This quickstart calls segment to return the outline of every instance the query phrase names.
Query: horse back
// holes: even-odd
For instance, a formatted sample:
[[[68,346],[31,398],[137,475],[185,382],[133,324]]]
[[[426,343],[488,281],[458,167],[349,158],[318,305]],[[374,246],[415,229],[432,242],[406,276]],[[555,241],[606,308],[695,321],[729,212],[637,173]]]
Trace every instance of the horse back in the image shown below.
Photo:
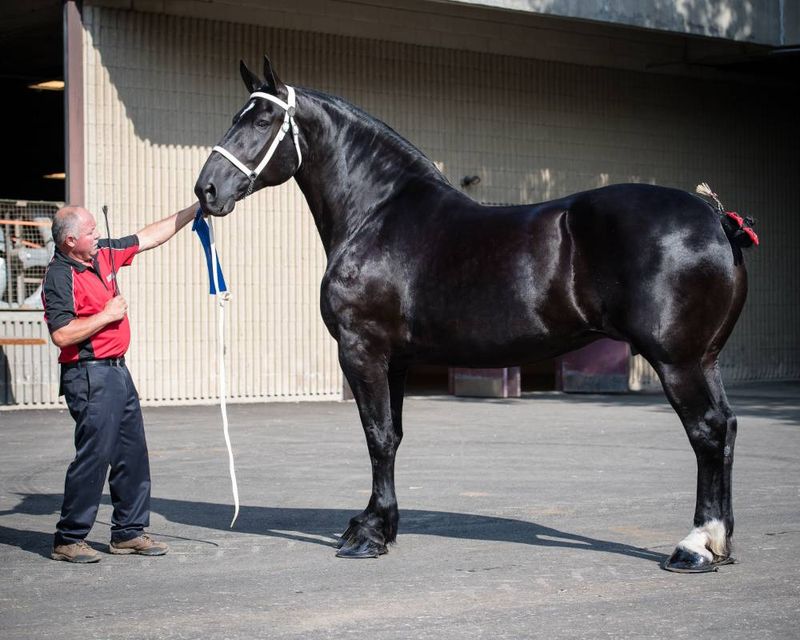
[[[658,286],[686,265],[697,264],[700,255],[724,271],[725,236],[709,206],[685,192],[646,185],[617,185],[535,205],[492,207],[481,206],[458,192],[438,189],[426,194],[418,191],[406,199],[401,196],[363,228],[332,259],[323,284],[323,316],[335,337],[344,323],[363,336],[367,327],[376,341],[395,352],[402,351],[429,361],[474,366],[501,365],[550,357],[584,344],[603,334],[626,340],[642,309],[651,315],[657,304]]]
[[[555,202],[538,206],[484,207],[453,190],[431,185],[427,192],[419,190],[399,196],[332,257],[323,284],[323,317],[335,336],[357,324],[353,332],[363,336],[365,331],[396,353],[403,351],[431,362],[484,366],[514,358],[521,352],[537,351],[536,343],[560,350],[552,328],[559,324],[558,333],[568,336],[582,332],[584,322],[564,283],[564,274],[571,270],[571,250],[564,226],[566,210],[563,203]]]

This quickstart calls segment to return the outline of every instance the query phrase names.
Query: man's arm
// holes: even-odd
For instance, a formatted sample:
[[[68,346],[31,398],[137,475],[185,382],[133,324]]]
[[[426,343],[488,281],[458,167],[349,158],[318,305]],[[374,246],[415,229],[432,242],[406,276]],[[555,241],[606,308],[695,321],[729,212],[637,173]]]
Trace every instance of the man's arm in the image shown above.
[[[176,233],[193,219],[199,203],[195,202],[193,205],[157,222],[151,224],[145,227],[136,234],[139,241],[139,252],[145,251],[157,247],[172,238]]]
[[[81,343],[111,323],[123,319],[127,310],[127,303],[122,296],[116,296],[109,300],[102,311],[94,315],[81,318],[76,318],[52,333],[51,338],[54,344],[60,348]]]

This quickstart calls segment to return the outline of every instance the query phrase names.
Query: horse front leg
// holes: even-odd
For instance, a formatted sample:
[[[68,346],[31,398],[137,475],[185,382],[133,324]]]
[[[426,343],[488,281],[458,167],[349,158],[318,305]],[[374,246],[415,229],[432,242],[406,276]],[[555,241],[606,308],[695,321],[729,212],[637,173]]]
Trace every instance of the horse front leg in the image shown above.
[[[372,491],[368,505],[362,513],[351,519],[348,527],[339,540],[337,556],[351,558],[372,558],[387,553],[387,544],[395,541],[399,517],[394,480],[395,455],[402,438],[402,428],[400,421],[405,373],[389,369],[387,356],[369,349],[360,341],[343,345],[340,340],[340,362],[357,404],[366,439],[372,467]]]

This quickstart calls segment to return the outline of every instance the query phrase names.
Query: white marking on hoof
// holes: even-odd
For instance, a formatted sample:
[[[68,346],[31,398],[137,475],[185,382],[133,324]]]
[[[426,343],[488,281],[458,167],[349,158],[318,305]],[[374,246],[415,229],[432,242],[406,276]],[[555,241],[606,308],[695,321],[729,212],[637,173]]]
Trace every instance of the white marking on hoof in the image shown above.
[[[677,546],[699,555],[711,562],[716,558],[724,558],[728,556],[728,549],[725,526],[722,521],[715,519],[706,523],[701,527],[697,527],[690,532]]]

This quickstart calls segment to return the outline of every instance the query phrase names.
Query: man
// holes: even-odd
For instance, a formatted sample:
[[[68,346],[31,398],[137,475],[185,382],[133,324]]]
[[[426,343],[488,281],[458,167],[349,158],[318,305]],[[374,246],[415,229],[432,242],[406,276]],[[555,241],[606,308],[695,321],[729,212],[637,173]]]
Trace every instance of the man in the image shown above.
[[[101,556],[84,541],[95,520],[109,466],[109,483],[113,512],[109,551],[114,554],[164,555],[168,549],[166,544],[154,540],[143,531],[149,523],[150,477],[143,422],[137,392],[123,358],[131,340],[126,304],[117,286],[115,270],[131,264],[136,254],[157,247],[171,238],[195,216],[196,204],[167,218],[149,225],[136,234],[115,240],[100,240],[94,216],[84,208],[67,205],[56,213],[52,227],[56,250],[45,274],[42,295],[46,321],[54,344],[60,348],[61,389],[75,424],[75,457],[67,470],[61,516],[55,536],[52,559],[78,563],[98,562]]]

